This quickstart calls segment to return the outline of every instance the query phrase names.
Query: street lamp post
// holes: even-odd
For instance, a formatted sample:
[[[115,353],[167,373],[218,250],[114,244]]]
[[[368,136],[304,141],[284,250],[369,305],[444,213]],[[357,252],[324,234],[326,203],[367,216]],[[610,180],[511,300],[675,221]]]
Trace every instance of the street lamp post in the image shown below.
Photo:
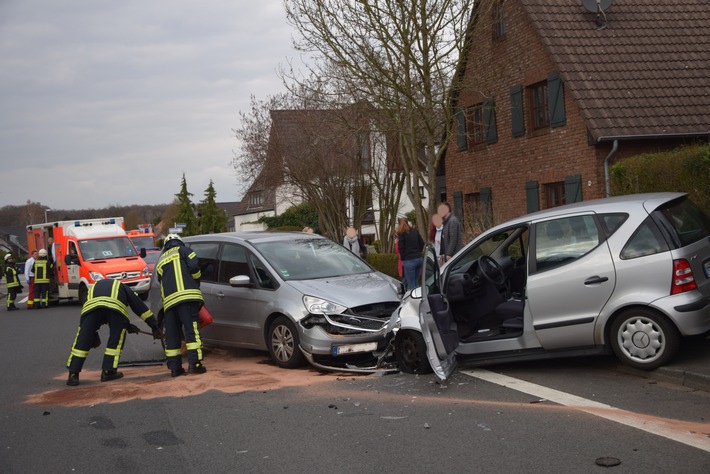
[[[50,208],[45,208],[44,212],[45,218],[45,223],[49,222],[48,221],[47,212],[53,210]]]

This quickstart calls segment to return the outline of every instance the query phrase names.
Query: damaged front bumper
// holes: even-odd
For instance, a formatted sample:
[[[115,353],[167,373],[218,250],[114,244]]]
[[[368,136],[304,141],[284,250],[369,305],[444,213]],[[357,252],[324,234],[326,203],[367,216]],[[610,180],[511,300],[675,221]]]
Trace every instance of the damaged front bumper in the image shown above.
[[[386,374],[398,372],[394,352],[394,337],[395,333],[392,329],[394,314],[387,318],[346,314],[322,314],[320,315],[311,315],[301,321],[302,333],[300,349],[310,364],[321,370],[374,374]]]

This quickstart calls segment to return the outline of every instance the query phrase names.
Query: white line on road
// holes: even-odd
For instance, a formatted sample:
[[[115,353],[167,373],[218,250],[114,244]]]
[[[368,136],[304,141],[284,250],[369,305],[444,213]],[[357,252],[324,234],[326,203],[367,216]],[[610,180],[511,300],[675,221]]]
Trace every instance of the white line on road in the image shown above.
[[[700,433],[694,433],[671,428],[667,423],[624,410],[605,404],[597,402],[539,385],[481,369],[473,369],[459,372],[466,375],[521,392],[565,406],[577,409],[584,412],[656,435],[670,439],[705,451],[710,453],[710,440],[706,434]]]

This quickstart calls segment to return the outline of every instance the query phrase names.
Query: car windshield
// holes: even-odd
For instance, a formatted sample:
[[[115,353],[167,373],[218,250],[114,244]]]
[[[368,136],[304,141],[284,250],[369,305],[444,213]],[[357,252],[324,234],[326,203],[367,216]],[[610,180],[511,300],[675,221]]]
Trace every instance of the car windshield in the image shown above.
[[[154,240],[152,236],[132,236],[130,238],[134,245],[137,249],[146,248],[146,249],[155,248],[155,244]]]
[[[327,239],[296,239],[292,240],[272,241],[253,244],[261,254],[280,275],[285,280],[304,280],[326,278],[357,274],[369,273],[373,271],[369,265],[351,252]]]
[[[158,251],[153,251],[155,252],[147,252],[145,257],[143,259],[146,264],[156,264],[162,252]]]
[[[136,249],[127,237],[110,237],[108,238],[103,238],[80,240],[79,245],[80,251],[82,256],[85,261],[98,260],[137,256]]]

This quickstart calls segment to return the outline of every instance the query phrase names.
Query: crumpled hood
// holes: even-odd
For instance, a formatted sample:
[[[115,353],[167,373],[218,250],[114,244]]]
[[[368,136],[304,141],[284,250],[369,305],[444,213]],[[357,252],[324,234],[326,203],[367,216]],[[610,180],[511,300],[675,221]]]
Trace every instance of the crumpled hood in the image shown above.
[[[319,297],[350,308],[372,303],[385,302],[399,302],[399,298],[388,277],[377,273],[368,273],[310,280],[290,280],[285,282],[305,295]]]

